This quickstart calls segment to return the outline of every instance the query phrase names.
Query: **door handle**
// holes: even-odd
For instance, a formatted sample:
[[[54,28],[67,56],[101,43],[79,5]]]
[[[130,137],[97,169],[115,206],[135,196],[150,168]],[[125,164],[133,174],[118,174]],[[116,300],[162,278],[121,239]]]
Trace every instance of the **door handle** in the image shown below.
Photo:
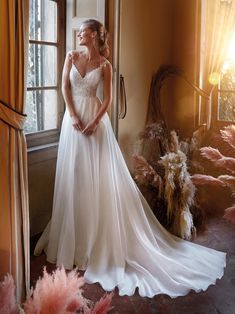
[[[120,108],[119,115],[119,119],[124,119],[126,115],[127,111],[127,107],[126,94],[124,78],[121,74],[120,77],[120,103],[119,110]]]

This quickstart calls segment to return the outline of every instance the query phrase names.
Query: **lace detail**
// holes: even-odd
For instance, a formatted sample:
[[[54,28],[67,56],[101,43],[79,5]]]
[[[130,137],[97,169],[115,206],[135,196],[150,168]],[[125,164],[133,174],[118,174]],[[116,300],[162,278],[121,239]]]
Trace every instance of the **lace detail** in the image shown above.
[[[80,73],[74,64],[72,66],[70,73],[70,80],[72,92],[72,95],[75,97],[79,96],[82,97],[95,97],[96,95],[98,85],[102,78],[102,69],[108,62],[106,59],[99,67],[95,68],[90,71],[86,73],[84,77],[82,77]]]

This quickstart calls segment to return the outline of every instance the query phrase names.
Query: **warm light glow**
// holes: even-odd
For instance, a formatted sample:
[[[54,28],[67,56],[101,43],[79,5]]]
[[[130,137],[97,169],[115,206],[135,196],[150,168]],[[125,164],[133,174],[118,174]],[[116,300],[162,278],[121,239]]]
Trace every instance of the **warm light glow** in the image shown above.
[[[228,47],[226,59],[222,67],[222,73],[224,74],[228,71],[231,66],[234,66],[235,62],[235,30],[234,30]]]
[[[224,62],[222,69],[222,73],[225,74],[228,70],[230,66],[230,62],[228,60]]]
[[[210,84],[214,85],[218,85],[220,78],[220,74],[218,72],[214,72],[210,74],[208,79]]]
[[[227,58],[230,60],[234,61],[235,63],[235,31],[234,31],[229,45]]]

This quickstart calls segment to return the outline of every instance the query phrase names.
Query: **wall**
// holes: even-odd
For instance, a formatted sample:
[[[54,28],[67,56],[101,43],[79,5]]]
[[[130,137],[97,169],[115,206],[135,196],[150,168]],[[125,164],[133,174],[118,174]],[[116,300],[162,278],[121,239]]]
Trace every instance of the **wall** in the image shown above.
[[[127,96],[127,114],[125,120],[119,120],[119,141],[123,154],[130,168],[131,166],[132,155],[135,150],[135,145],[138,134],[143,128],[145,124],[150,85],[153,72],[156,71],[161,64],[167,64],[171,63],[172,25],[172,18],[173,10],[172,3],[175,1],[169,0],[148,0],[148,6],[141,0],[129,0],[127,1],[122,1],[121,18],[121,48],[120,73],[124,76]],[[170,104],[170,94],[168,94],[168,101]]]
[[[174,15],[173,13],[172,52],[172,64],[180,68],[191,82],[198,85],[199,77],[198,71],[199,67],[198,63],[199,57],[198,53],[199,51],[199,40],[198,40],[200,29],[199,25],[198,12],[199,0],[174,0],[172,2]],[[180,78],[176,78],[173,82],[173,101],[168,116],[169,127],[176,130],[181,136],[188,136],[192,135],[192,132],[197,123],[197,104],[198,100],[191,87]]]
[[[49,147],[45,147],[41,149],[33,150],[31,149],[28,153],[28,166],[29,188],[29,202],[30,224],[30,235],[32,236],[37,234],[41,232],[45,227],[51,216],[52,205],[54,185],[56,163],[57,149],[57,145]]]

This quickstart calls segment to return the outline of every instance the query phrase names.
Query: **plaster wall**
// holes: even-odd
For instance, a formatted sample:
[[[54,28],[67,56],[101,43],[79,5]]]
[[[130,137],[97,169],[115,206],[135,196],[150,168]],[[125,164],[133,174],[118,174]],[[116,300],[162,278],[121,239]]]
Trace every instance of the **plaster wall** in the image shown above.
[[[122,1],[121,18],[121,30],[120,73],[124,76],[126,89],[127,101],[127,114],[124,120],[119,120],[119,143],[129,168],[131,168],[132,155],[136,150],[136,142],[139,132],[143,129],[145,124],[148,105],[148,99],[152,75],[157,70],[160,65],[171,63],[172,37],[172,30],[173,0],[148,0],[148,5],[141,0],[129,0],[127,1]],[[171,96],[169,92],[165,99],[166,103],[170,103]]]

